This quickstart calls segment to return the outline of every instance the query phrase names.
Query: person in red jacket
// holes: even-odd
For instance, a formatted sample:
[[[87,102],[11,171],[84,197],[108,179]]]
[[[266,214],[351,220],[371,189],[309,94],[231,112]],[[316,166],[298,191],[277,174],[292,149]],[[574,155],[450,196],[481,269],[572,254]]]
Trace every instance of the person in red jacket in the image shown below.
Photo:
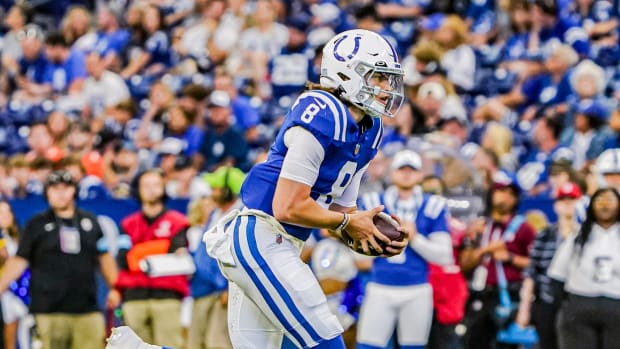
[[[120,271],[118,281],[115,286],[122,294],[124,302],[122,308],[125,323],[147,342],[154,342],[167,347],[179,348],[184,347],[180,319],[181,299],[189,294],[189,287],[187,277],[182,275],[152,277],[140,270],[140,261],[149,256],[170,253],[186,253],[187,240],[186,232],[189,225],[185,216],[177,211],[167,209],[165,205],[165,189],[163,173],[157,170],[148,170],[136,178],[136,195],[141,204],[141,210],[126,217],[121,223],[122,234],[119,240],[118,262]]]

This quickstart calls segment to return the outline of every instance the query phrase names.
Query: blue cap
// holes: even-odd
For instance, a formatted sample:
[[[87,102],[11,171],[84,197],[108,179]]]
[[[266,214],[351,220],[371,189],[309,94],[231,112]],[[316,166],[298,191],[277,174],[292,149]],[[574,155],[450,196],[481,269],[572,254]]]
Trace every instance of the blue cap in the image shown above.
[[[311,23],[310,22],[307,18],[300,16],[298,16],[289,18],[285,21],[285,26],[293,28],[301,32],[307,32],[310,27]]]
[[[577,113],[580,114],[597,119],[601,121],[607,121],[609,114],[609,110],[601,103],[591,99],[587,99],[580,101],[577,107]]]
[[[430,31],[434,31],[439,29],[443,23],[445,16],[443,13],[435,13],[431,15],[430,16],[423,19],[420,24],[422,29],[425,30]]]

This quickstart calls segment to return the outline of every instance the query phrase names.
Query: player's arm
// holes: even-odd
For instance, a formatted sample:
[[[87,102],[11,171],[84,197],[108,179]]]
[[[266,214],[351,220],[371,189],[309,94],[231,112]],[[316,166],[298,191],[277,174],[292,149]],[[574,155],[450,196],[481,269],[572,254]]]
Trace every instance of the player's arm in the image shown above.
[[[413,249],[427,261],[434,264],[443,265],[452,265],[454,261],[452,253],[452,241],[449,233],[444,231],[439,232],[434,232],[430,234],[428,238],[420,234],[414,234],[410,243]]]
[[[340,212],[345,212],[350,214],[358,211],[358,207],[357,203],[359,191],[360,186],[362,178],[368,167],[368,165],[359,170],[353,177],[349,186],[345,189],[343,193],[340,197],[335,199],[333,204],[330,205],[330,210]]]
[[[333,230],[347,219],[346,228],[351,230],[355,234],[354,238],[367,239],[373,247],[382,252],[374,237],[379,238],[389,243],[388,239],[376,229],[372,221],[372,217],[382,210],[382,206],[368,211],[362,211],[350,214],[338,212],[323,208],[310,196],[312,187],[318,177],[319,168],[325,156],[323,147],[310,132],[300,127],[294,127],[286,131],[284,140],[288,150],[284,160],[276,188],[272,205],[275,218],[280,221],[301,226]]]
[[[447,223],[447,216],[445,208],[445,199],[438,196],[431,196],[423,214],[427,217],[431,219],[432,225],[432,230],[428,237],[418,233],[413,235],[410,243],[411,247],[427,261],[439,265],[452,265],[454,261],[452,249],[452,242]]]
[[[311,189],[309,185],[294,181],[286,178],[280,177],[277,184],[273,201],[273,209],[275,218],[279,221],[306,227],[322,228],[333,230],[341,224],[345,218],[345,214],[338,212],[322,208],[310,195]],[[383,210],[382,206],[368,211],[361,211],[348,215],[349,222],[344,227],[348,231],[355,232],[359,240],[366,239],[373,247],[376,251],[383,251],[375,239],[376,237],[389,243],[389,239],[379,232],[374,225],[372,221],[372,217]],[[365,252],[369,248],[366,244]]]

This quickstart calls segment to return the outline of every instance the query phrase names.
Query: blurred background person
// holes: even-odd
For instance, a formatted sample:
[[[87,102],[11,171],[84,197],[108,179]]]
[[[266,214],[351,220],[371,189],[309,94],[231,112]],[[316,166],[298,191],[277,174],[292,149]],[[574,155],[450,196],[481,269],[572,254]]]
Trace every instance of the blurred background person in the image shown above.
[[[5,349],[25,348],[30,348],[30,328],[34,323],[34,319],[29,315],[28,308],[28,292],[29,272],[27,269],[18,279],[15,283],[11,284],[9,291],[3,293],[0,299],[2,307],[2,316],[4,324],[4,334],[3,336]],[[3,258],[3,264],[8,257],[16,256],[19,242],[19,228],[13,211],[9,203],[5,201],[0,201],[0,230],[2,234],[2,240],[6,254]]]
[[[198,349],[217,348],[224,349],[233,347],[228,332],[227,314],[228,292],[228,282],[221,273],[217,261],[207,254],[205,242],[201,238],[194,256],[196,271],[191,281],[192,296],[194,300],[191,323],[188,334],[188,349]],[[210,229],[222,217],[234,209],[240,209],[244,206],[238,198],[245,174],[237,168],[222,167],[215,172],[204,175],[204,179],[209,185],[212,191],[212,199],[215,205],[204,225],[203,231]]]
[[[501,262],[507,282],[507,288],[512,300],[518,300],[522,281],[522,270],[529,265],[529,253],[536,233],[532,227],[526,222],[524,217],[516,214],[520,196],[520,189],[514,178],[509,177],[506,173],[500,171],[493,177],[493,186],[489,192],[485,217],[473,221],[468,228],[468,231],[462,242],[462,247],[459,257],[461,267],[464,273],[471,275],[471,294],[468,305],[465,321],[467,328],[465,339],[465,348],[486,348],[495,345],[500,348],[502,344],[495,344],[496,334],[499,329],[495,320],[495,309],[499,302],[498,278],[496,265]]]
[[[447,225],[445,199],[436,195],[424,195],[419,185],[423,178],[422,167],[422,160],[418,154],[410,150],[402,150],[394,155],[391,166],[391,175],[392,185],[383,192],[368,193],[360,197],[359,205],[362,209],[384,205],[386,212],[397,217],[401,224],[411,227],[415,234],[409,237],[411,241],[410,246],[401,254],[388,258],[377,257],[373,262],[370,277],[360,315],[357,336],[358,348],[386,347],[395,329],[398,334],[397,341],[399,345],[415,348],[423,348],[427,343],[433,316],[432,288],[428,282],[429,262],[441,265],[447,265],[453,261],[452,244]],[[385,300],[391,300],[388,305]]]
[[[620,345],[620,334],[616,329],[620,322],[619,306],[620,298],[620,278],[616,272],[620,264],[616,251],[620,246],[620,194],[609,187],[596,191],[592,196],[586,218],[577,234],[565,240],[557,250],[547,273],[551,278],[560,283],[560,287],[567,293],[562,302],[558,323],[559,347],[565,349],[592,347],[600,346],[601,342],[603,348],[613,348]]]
[[[134,181],[134,194],[141,204],[139,211],[129,215],[121,222],[122,234],[126,235],[119,237],[126,243],[118,249],[117,261],[120,271],[115,291],[122,293],[123,302],[122,309],[124,322],[148,343],[156,343],[177,348],[183,347],[184,343],[181,326],[181,299],[189,294],[189,284],[186,276],[182,275],[151,277],[140,269],[139,262],[149,256],[157,254],[175,253],[179,254],[187,253],[187,234],[188,222],[184,215],[176,211],[166,208],[166,198],[163,172],[153,169],[141,173]]]
[[[556,319],[563,296],[555,286],[552,280],[546,274],[552,259],[561,243],[567,239],[572,238],[579,228],[576,213],[576,208],[582,194],[580,189],[574,182],[568,182],[559,187],[555,196],[554,210],[558,217],[558,222],[539,232],[534,241],[530,255],[530,263],[524,272],[525,278],[520,293],[520,301],[516,321],[520,326],[525,327],[531,324],[536,328],[539,338],[539,347],[553,349],[558,348],[558,338],[556,328]]]
[[[104,236],[95,216],[90,213],[76,208],[75,199],[77,190],[75,181],[67,171],[54,171],[46,178],[44,194],[51,208],[34,216],[26,225],[20,239],[16,255],[9,259],[0,278],[0,291],[5,292],[13,282],[29,267],[32,273],[30,290],[31,298],[29,309],[35,318],[37,338],[44,349],[64,347],[71,348],[102,348],[105,335],[104,320],[96,302],[96,289],[95,272],[100,269],[108,286],[114,286],[118,273],[112,256],[107,251],[108,244],[103,241]],[[113,292],[109,292],[106,305],[110,308],[117,307],[121,299]]]

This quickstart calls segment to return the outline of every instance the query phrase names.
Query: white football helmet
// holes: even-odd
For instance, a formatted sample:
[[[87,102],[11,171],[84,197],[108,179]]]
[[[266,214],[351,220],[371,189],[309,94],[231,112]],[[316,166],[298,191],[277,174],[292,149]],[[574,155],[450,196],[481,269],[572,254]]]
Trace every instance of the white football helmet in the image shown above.
[[[324,47],[321,67],[320,86],[341,90],[342,97],[371,116],[378,117],[383,116],[394,117],[402,105],[403,99],[403,78],[404,72],[400,65],[396,51],[388,41],[378,34],[367,30],[357,29],[343,32],[332,38]],[[390,91],[371,84],[374,77],[389,82]]]

